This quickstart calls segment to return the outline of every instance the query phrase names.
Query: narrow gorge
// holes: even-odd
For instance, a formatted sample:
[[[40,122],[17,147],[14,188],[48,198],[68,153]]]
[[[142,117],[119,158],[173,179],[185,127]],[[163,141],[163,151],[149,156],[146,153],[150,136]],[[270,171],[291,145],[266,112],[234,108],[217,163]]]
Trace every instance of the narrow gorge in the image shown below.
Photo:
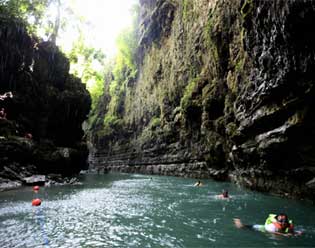
[[[20,186],[31,175],[42,174],[55,181],[75,175],[84,169],[174,176],[229,181],[253,190],[275,194],[290,198],[307,199],[315,202],[315,90],[314,86],[315,58],[315,1],[301,0],[140,0],[139,14],[135,29],[130,37],[136,41],[112,71],[108,70],[105,76],[103,93],[95,105],[87,88],[81,79],[69,73],[70,67],[69,59],[53,42],[45,41],[29,33],[24,23],[0,11],[0,182],[4,188]],[[12,91],[12,97],[3,97]]]
[[[89,137],[92,144],[89,157],[91,167],[113,171],[228,180],[255,190],[291,197],[314,199],[315,175],[314,116],[314,99],[315,31],[312,27],[315,20],[315,5],[313,1],[288,0],[270,1],[248,0],[223,1],[218,0],[141,0],[138,34],[139,39],[136,56],[136,73],[126,69],[121,79],[112,74],[107,75],[105,83],[105,93],[98,105]]]

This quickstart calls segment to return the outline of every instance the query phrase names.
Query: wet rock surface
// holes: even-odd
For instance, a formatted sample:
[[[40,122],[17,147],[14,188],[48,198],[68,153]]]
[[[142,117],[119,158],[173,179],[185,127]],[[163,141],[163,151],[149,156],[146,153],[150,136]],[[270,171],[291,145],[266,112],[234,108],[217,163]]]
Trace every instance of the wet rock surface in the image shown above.
[[[23,180],[24,184],[29,185],[45,185],[46,179],[45,175],[31,175],[33,176],[23,178]]]
[[[287,1],[273,1],[239,0],[234,1],[204,0],[178,1],[174,0],[156,1],[142,0],[142,13],[139,75],[136,82],[126,88],[125,97],[122,101],[122,125],[110,135],[101,135],[96,127],[91,139],[94,146],[90,159],[91,165],[119,171],[198,177],[202,178],[211,177],[221,180],[230,180],[255,190],[271,192],[289,197],[305,198],[314,200],[315,154],[314,137],[315,118],[314,111],[315,32],[312,27],[315,15],[315,7],[312,1],[291,0]],[[108,103],[111,96],[104,94],[104,104]],[[99,114],[102,119],[106,113],[105,107]],[[163,17],[163,22],[159,21]]]

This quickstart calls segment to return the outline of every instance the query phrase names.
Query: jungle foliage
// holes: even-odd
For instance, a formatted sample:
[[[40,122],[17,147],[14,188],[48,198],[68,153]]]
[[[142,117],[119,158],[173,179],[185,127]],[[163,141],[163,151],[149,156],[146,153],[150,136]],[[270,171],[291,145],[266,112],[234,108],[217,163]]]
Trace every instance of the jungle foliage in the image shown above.
[[[122,122],[122,114],[124,107],[124,97],[129,83],[135,81],[137,76],[136,52],[138,43],[137,30],[139,15],[139,6],[135,5],[132,11],[134,18],[133,24],[121,32],[116,41],[117,53],[114,58],[108,59],[102,51],[89,45],[83,31],[84,19],[76,14],[71,7],[71,1],[61,0],[5,0],[0,2],[0,16],[9,17],[22,21],[27,27],[30,34],[37,36],[41,40],[47,40],[55,44],[57,39],[62,39],[62,32],[64,32],[70,27],[75,27],[79,34],[78,38],[72,45],[72,47],[66,54],[70,62],[70,72],[81,79],[91,94],[92,102],[92,109],[89,116],[88,129],[92,127],[95,122],[100,122],[100,112],[106,112],[101,121],[103,130],[110,128],[110,130]],[[100,104],[101,98],[109,95],[109,101],[105,110],[103,105]]]
[[[107,78],[113,79],[109,82],[107,82],[109,85],[109,90],[110,100],[108,112],[106,114],[104,120],[104,127],[111,126],[114,124],[111,120],[115,119],[115,123],[122,123],[122,120],[121,120],[125,104],[124,99],[128,84],[136,80],[137,74],[136,53],[138,41],[137,30],[137,25],[139,10],[136,6],[134,9],[134,21],[132,25],[121,32],[116,41],[117,49],[117,54],[114,60],[113,67],[111,72],[112,76]]]

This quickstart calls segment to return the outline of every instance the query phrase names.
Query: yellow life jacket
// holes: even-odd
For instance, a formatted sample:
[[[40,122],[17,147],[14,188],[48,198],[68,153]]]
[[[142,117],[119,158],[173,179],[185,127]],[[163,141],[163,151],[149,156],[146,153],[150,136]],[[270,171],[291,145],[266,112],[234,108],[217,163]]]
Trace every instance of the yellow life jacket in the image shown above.
[[[277,221],[276,216],[278,215],[274,214],[269,214],[269,215],[265,222],[265,225],[272,224],[276,225],[277,228],[280,229],[282,228],[276,224],[279,222]],[[288,227],[287,227],[283,230],[280,231],[287,233],[290,231],[293,231],[293,222],[294,221],[290,220],[288,222]]]
[[[266,225],[276,222],[277,222],[276,216],[278,215],[274,214],[269,214],[268,218],[266,219],[265,224]]]

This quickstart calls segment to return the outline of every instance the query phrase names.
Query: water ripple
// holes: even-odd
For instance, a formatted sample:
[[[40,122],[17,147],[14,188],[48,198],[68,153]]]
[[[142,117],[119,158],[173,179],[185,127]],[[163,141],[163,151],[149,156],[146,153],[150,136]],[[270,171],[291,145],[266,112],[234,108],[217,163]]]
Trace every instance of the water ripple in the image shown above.
[[[315,219],[314,206],[305,205],[301,203],[248,192],[226,183],[206,181],[204,187],[192,187],[194,181],[190,179],[163,177],[148,177],[150,176],[121,174],[100,176],[86,175],[84,186],[69,186],[46,188],[39,197],[44,201],[38,209],[31,206],[31,200],[34,195],[30,190],[17,191],[13,198],[12,194],[0,194],[0,248],[19,247],[62,247],[66,248],[81,247],[223,247],[234,245],[238,247],[251,246],[258,243],[266,247],[277,246],[314,246],[315,226],[309,219]],[[269,213],[280,207],[284,205],[288,213],[304,225],[297,225],[297,229],[306,229],[304,237],[292,239],[275,238],[267,234],[235,229],[232,223],[232,218],[241,217],[248,223],[261,223]],[[223,201],[214,196],[223,189],[228,188],[233,197],[228,201]]]

